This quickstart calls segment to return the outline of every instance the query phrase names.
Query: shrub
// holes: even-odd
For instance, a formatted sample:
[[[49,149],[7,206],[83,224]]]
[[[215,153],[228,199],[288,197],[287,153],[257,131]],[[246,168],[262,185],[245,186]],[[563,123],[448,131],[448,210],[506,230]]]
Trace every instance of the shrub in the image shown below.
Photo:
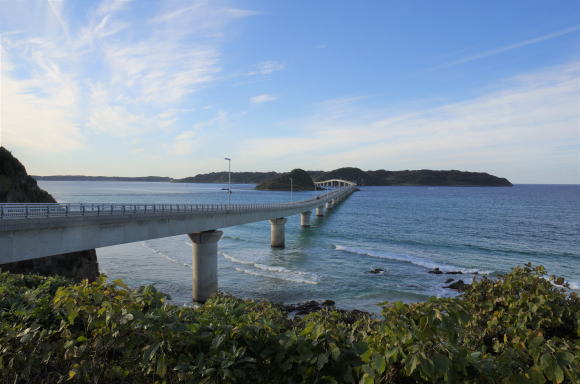
[[[220,293],[197,309],[169,304],[167,296],[148,286],[133,290],[118,280],[110,282],[103,276],[93,283],[74,283],[65,279],[0,273],[0,382],[5,383],[356,383],[458,383],[575,383],[579,381],[580,337],[580,304],[577,296],[562,287],[563,280],[553,277],[548,282],[543,268],[526,265],[494,280],[485,278],[475,282],[461,297],[450,299],[433,298],[418,304],[383,303],[382,318],[328,310],[290,320],[282,307],[270,303],[238,299]]]

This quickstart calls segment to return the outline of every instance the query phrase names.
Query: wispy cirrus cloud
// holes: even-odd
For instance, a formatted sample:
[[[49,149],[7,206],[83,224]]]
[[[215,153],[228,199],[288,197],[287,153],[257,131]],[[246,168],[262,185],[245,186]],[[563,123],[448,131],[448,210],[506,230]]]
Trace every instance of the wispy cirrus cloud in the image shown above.
[[[22,14],[23,32],[2,35],[3,67],[2,71],[4,104],[2,136],[7,145],[40,148],[50,151],[62,151],[48,139],[39,140],[39,132],[50,128],[51,136],[69,144],[67,148],[79,148],[89,135],[95,134],[121,138],[127,138],[156,130],[187,131],[179,122],[183,115],[191,112],[191,105],[187,105],[186,98],[218,80],[221,70],[221,46],[225,30],[233,21],[257,14],[253,11],[233,8],[221,2],[196,1],[184,8],[182,3],[170,2],[157,3],[145,13],[130,12],[140,3],[128,0],[105,0],[87,7],[82,14],[76,13],[72,3],[64,0],[34,5],[35,9],[45,19],[45,24],[30,24],[26,14]],[[164,116],[169,110],[174,111],[169,118]]]
[[[281,71],[285,69],[285,65],[277,61],[273,60],[270,60],[261,62],[256,65],[254,70],[248,73],[248,75],[269,75],[275,72]]]
[[[257,95],[250,98],[250,102],[254,104],[260,104],[277,100],[278,98],[279,97],[269,94],[259,94],[261,95]]]
[[[433,70],[441,69],[455,66],[467,63],[473,61],[493,56],[513,50],[535,44],[567,35],[580,31],[580,24],[569,28],[564,29],[526,40],[515,43],[492,49],[477,53],[473,55],[457,60],[435,67]]]
[[[253,154],[257,163],[275,164],[285,157],[290,156],[300,162],[294,166],[332,169],[344,166],[357,166],[368,169],[379,167],[390,169],[442,169],[461,168],[470,170],[492,172],[520,182],[527,182],[517,177],[523,172],[532,178],[552,169],[551,179],[544,182],[558,182],[562,180],[575,180],[580,184],[580,164],[576,148],[580,147],[579,115],[578,104],[580,97],[580,61],[519,76],[500,82],[493,91],[484,91],[477,97],[398,114],[391,114],[370,121],[365,117],[369,114],[375,116],[376,112],[355,107],[347,98],[322,104],[322,112],[330,105],[331,115],[317,113],[309,119],[303,119],[303,129],[293,136],[252,139],[244,143],[245,150]],[[349,119],[337,111],[342,107],[348,110]]]

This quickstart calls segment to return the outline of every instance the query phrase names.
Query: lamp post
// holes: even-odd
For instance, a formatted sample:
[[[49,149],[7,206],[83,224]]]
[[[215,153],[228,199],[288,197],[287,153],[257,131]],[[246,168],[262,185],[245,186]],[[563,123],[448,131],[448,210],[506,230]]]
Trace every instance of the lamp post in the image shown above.
[[[225,160],[228,161],[228,205],[231,205],[231,164],[231,159],[226,157]]]
[[[292,202],[293,200],[293,178],[289,178],[290,180],[290,187],[291,185],[290,194],[290,198]]]

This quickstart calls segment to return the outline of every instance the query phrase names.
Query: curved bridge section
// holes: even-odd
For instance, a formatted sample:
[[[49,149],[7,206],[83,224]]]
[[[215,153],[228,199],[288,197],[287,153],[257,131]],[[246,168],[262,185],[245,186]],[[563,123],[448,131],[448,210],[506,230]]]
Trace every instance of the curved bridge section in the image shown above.
[[[0,204],[0,264],[11,263],[71,252],[182,234],[188,234],[193,243],[193,298],[197,301],[203,301],[217,290],[217,244],[222,233],[217,229],[260,221],[269,220],[271,225],[271,246],[283,248],[285,244],[285,225],[287,216],[300,214],[302,227],[308,227],[312,210],[316,210],[316,216],[323,216],[325,211],[332,208],[355,190],[357,184],[342,180],[329,180],[315,184],[328,189],[325,193],[308,200],[275,204],[157,204],[153,205],[87,204]]]

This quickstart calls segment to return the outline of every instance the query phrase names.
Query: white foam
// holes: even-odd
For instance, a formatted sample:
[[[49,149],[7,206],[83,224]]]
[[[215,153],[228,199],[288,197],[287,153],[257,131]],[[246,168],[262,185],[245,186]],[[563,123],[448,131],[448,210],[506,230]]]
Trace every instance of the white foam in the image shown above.
[[[310,274],[302,271],[290,270],[283,267],[277,266],[270,266],[262,264],[256,263],[252,265],[258,269],[260,269],[266,271],[278,273],[287,273],[301,275],[312,275]]]
[[[235,268],[236,271],[244,273],[251,275],[269,278],[277,279],[303,284],[308,284],[315,285],[319,283],[317,281],[298,278],[287,275],[279,274],[267,273],[236,267]]]
[[[299,283],[312,284],[318,284],[318,279],[316,275],[307,272],[292,270],[279,266],[271,266],[248,260],[242,260],[234,257],[224,252],[221,252],[222,256],[231,262],[239,264],[253,267],[253,269],[235,268],[237,271],[257,276],[267,277],[285,280]]]
[[[580,283],[572,281],[568,281],[568,282],[570,289],[575,290],[580,290]]]
[[[252,261],[238,259],[232,256],[225,253],[226,252],[221,252],[222,256],[232,262],[240,264],[249,265],[254,265],[254,262]]]
[[[182,265],[186,267],[191,268],[191,265],[186,263],[181,262],[178,260],[169,256],[166,254],[151,246],[144,241],[141,244],[155,253],[160,255],[167,259],[168,260],[174,263]]]
[[[341,251],[370,257],[393,260],[410,263],[427,269],[432,269],[439,268],[441,271],[446,272],[459,271],[466,274],[472,273],[487,274],[492,273],[489,271],[483,271],[476,269],[468,269],[442,264],[434,263],[428,260],[413,256],[365,250],[364,249],[352,248],[340,245],[334,245],[335,249]]]

